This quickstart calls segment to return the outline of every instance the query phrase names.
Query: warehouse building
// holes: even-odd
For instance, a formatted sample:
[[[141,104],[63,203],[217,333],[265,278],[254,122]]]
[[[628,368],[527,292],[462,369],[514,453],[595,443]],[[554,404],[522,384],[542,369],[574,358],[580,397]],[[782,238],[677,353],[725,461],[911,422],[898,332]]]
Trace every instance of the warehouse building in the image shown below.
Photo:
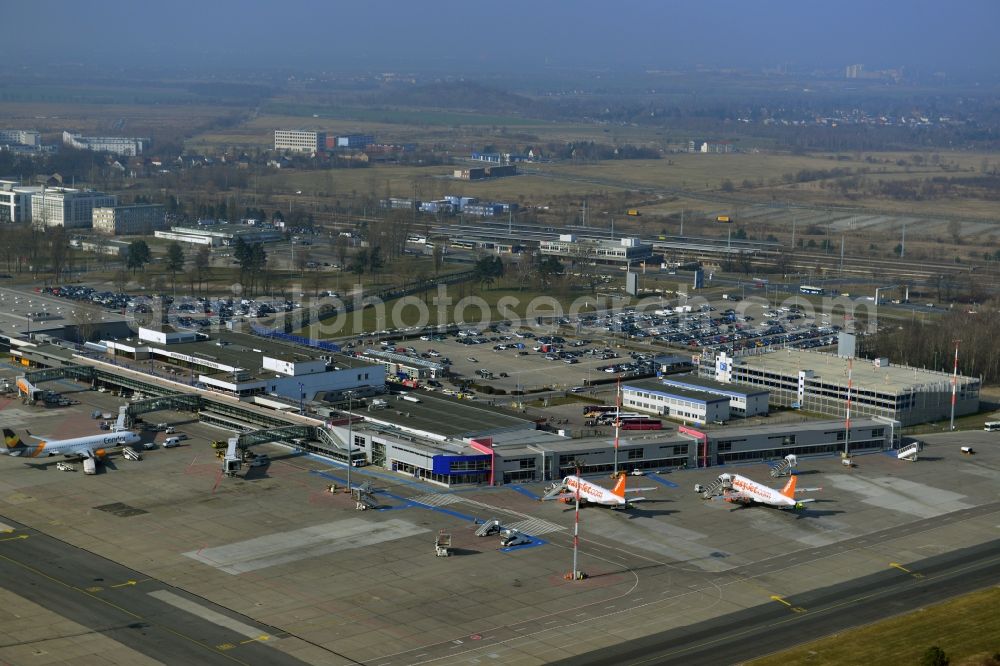
[[[796,408],[835,417],[845,417],[848,397],[849,359],[826,353],[792,349],[733,357],[724,352],[713,355],[705,354],[698,358],[699,375],[726,384],[752,386],[768,390],[772,405]],[[887,359],[854,359],[850,395],[853,415],[881,417],[901,422],[905,426],[949,418],[951,408],[952,376],[946,373],[889,364]],[[960,416],[978,412],[981,381],[977,378],[958,376],[955,415]]]
[[[730,384],[724,384],[713,379],[705,378],[694,375],[682,375],[662,379],[663,386],[708,393],[729,398],[730,404],[730,415],[737,417],[746,417],[762,415],[767,415],[769,410],[769,392],[764,389],[746,389]]]
[[[703,424],[708,423],[724,423],[730,419],[730,397],[711,393],[700,389],[691,389],[674,386],[666,386],[659,380],[649,379],[630,382],[622,385],[622,411],[636,410],[662,416],[687,423]]]
[[[284,239],[284,232],[269,226],[255,226],[231,224],[221,224],[207,227],[187,227],[175,226],[168,230],[154,231],[154,237],[198,245],[206,245],[215,247],[235,245],[239,237],[247,244],[277,242]]]

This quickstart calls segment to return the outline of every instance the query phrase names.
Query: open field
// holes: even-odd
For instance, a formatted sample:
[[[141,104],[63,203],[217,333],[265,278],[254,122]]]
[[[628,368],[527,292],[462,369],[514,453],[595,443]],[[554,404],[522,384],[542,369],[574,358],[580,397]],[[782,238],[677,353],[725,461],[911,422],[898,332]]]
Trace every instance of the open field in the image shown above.
[[[229,107],[193,104],[189,105],[112,103],[38,102],[5,102],[0,102],[0,126],[12,128],[30,128],[42,132],[44,141],[61,143],[61,131],[69,130],[91,133],[113,133],[130,136],[156,136],[166,133],[172,136],[180,136],[193,130],[232,116],[239,110]],[[124,124],[117,126],[118,122],[123,120]]]
[[[789,664],[816,666],[848,664],[867,664],[875,666],[894,666],[898,664],[918,664],[926,648],[936,645],[943,649],[953,664],[966,663],[962,660],[977,655],[993,655],[1000,652],[1000,613],[991,612],[1000,604],[1000,588],[995,587],[904,614],[892,619],[809,643],[760,659],[748,662],[747,666],[783,666]]]

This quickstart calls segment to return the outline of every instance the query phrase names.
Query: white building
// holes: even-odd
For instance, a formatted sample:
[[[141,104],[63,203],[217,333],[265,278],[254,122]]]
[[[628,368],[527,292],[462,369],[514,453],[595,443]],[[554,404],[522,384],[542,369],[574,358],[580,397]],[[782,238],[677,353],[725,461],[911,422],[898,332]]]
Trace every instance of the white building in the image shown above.
[[[173,367],[182,380],[242,397],[258,395],[275,395],[296,400],[312,400],[317,393],[350,390],[383,391],[386,377],[384,367],[350,357],[272,342],[264,338],[238,333],[223,333],[213,340],[197,333],[163,326],[155,328],[140,327],[137,338],[101,341],[119,362],[159,360]]]
[[[31,218],[31,198],[33,194],[41,192],[43,188],[39,186],[24,186],[15,181],[0,181],[0,223],[14,223],[29,222]]]
[[[301,130],[274,130],[274,149],[277,151],[286,151],[306,153],[312,154],[318,152],[325,144],[325,133],[315,131]]]
[[[93,209],[101,207],[115,207],[118,202],[116,196],[90,190],[81,190],[59,187],[42,189],[31,196],[31,220],[34,225],[41,227],[90,228],[93,222]]]
[[[78,149],[100,152],[107,152],[123,156],[138,156],[151,146],[151,139],[147,138],[113,137],[87,137],[64,130],[63,135],[63,143]]]
[[[154,237],[197,245],[220,246],[230,246],[236,243],[237,238],[241,238],[247,243],[263,243],[276,242],[284,239],[284,234],[279,230],[269,226],[255,226],[231,224],[221,224],[203,228],[175,226],[167,231],[163,230],[154,232]]]
[[[21,146],[26,146],[37,147],[41,145],[41,135],[38,131],[30,130],[4,129],[0,129],[0,144],[11,144]]]
[[[679,376],[666,377],[661,380],[663,385],[669,388],[677,388],[708,393],[729,398],[730,402],[730,411],[732,415],[742,417],[762,415],[767,415],[769,411],[769,391],[764,389],[744,388],[737,385],[725,384],[695,375],[681,375]]]
[[[635,238],[625,238],[615,240],[578,239],[570,234],[563,234],[556,240],[544,240],[540,242],[539,253],[543,255],[550,255],[584,261],[590,260],[599,263],[623,263],[628,264],[646,259],[652,256],[653,246],[649,243],[644,243]]]
[[[149,234],[163,227],[165,218],[165,207],[161,204],[136,204],[134,205],[94,208],[92,218],[93,229],[98,232],[113,235]]]
[[[656,380],[639,380],[622,385],[622,410],[627,411],[638,410],[689,423],[700,424],[729,421],[730,415],[729,398],[704,392],[666,386]]]

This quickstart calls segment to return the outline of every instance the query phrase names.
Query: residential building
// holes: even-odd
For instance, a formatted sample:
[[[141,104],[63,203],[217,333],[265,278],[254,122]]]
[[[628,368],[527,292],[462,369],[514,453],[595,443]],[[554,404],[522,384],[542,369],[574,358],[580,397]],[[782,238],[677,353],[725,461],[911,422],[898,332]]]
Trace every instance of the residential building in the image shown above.
[[[116,196],[90,190],[82,190],[60,187],[42,188],[31,195],[31,220],[34,225],[45,228],[59,226],[69,229],[82,228],[91,228],[93,221],[93,209],[103,207],[115,207],[118,202]]]
[[[851,359],[831,354],[804,350],[786,349],[769,353],[732,356],[724,352],[698,357],[699,375],[727,384],[749,385],[770,391],[770,404],[801,409],[834,417],[845,417],[849,398],[853,416],[879,417],[899,421],[905,426],[949,418],[951,409],[952,377],[949,373],[889,364],[888,359],[853,359],[853,371],[850,370]],[[959,376],[957,380],[955,414],[959,416],[978,412],[981,382],[979,378]]]
[[[0,129],[0,144],[11,144],[19,146],[41,147],[41,135],[38,131],[30,130],[6,129]]]
[[[139,234],[148,235],[163,227],[165,218],[165,206],[161,204],[136,204],[134,205],[94,208],[93,213],[93,229],[98,232],[113,235],[132,235]]]
[[[113,137],[88,137],[64,131],[63,136],[63,143],[78,149],[100,152],[107,152],[124,156],[136,156],[142,153],[151,146],[151,139],[147,138]]]
[[[326,133],[307,130],[274,130],[274,150],[279,151],[286,151],[314,154],[325,146],[326,138]]]

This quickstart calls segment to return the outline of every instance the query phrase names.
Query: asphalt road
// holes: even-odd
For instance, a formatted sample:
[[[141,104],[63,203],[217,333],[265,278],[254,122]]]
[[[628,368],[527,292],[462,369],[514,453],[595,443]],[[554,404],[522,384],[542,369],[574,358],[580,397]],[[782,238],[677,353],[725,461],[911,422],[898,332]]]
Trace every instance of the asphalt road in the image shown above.
[[[14,533],[0,534],[0,580],[5,589],[162,663],[187,664],[270,664],[291,665],[304,663],[267,644],[283,639],[286,634],[163,583],[93,553],[86,551],[0,516],[0,520],[16,529]]]
[[[907,612],[928,604],[1000,583],[1000,539],[985,544],[948,553],[905,565],[905,569],[893,569],[759,607],[752,608],[687,627],[669,630],[558,662],[567,666],[602,665],[713,665],[732,664],[779,651],[803,642]]]

